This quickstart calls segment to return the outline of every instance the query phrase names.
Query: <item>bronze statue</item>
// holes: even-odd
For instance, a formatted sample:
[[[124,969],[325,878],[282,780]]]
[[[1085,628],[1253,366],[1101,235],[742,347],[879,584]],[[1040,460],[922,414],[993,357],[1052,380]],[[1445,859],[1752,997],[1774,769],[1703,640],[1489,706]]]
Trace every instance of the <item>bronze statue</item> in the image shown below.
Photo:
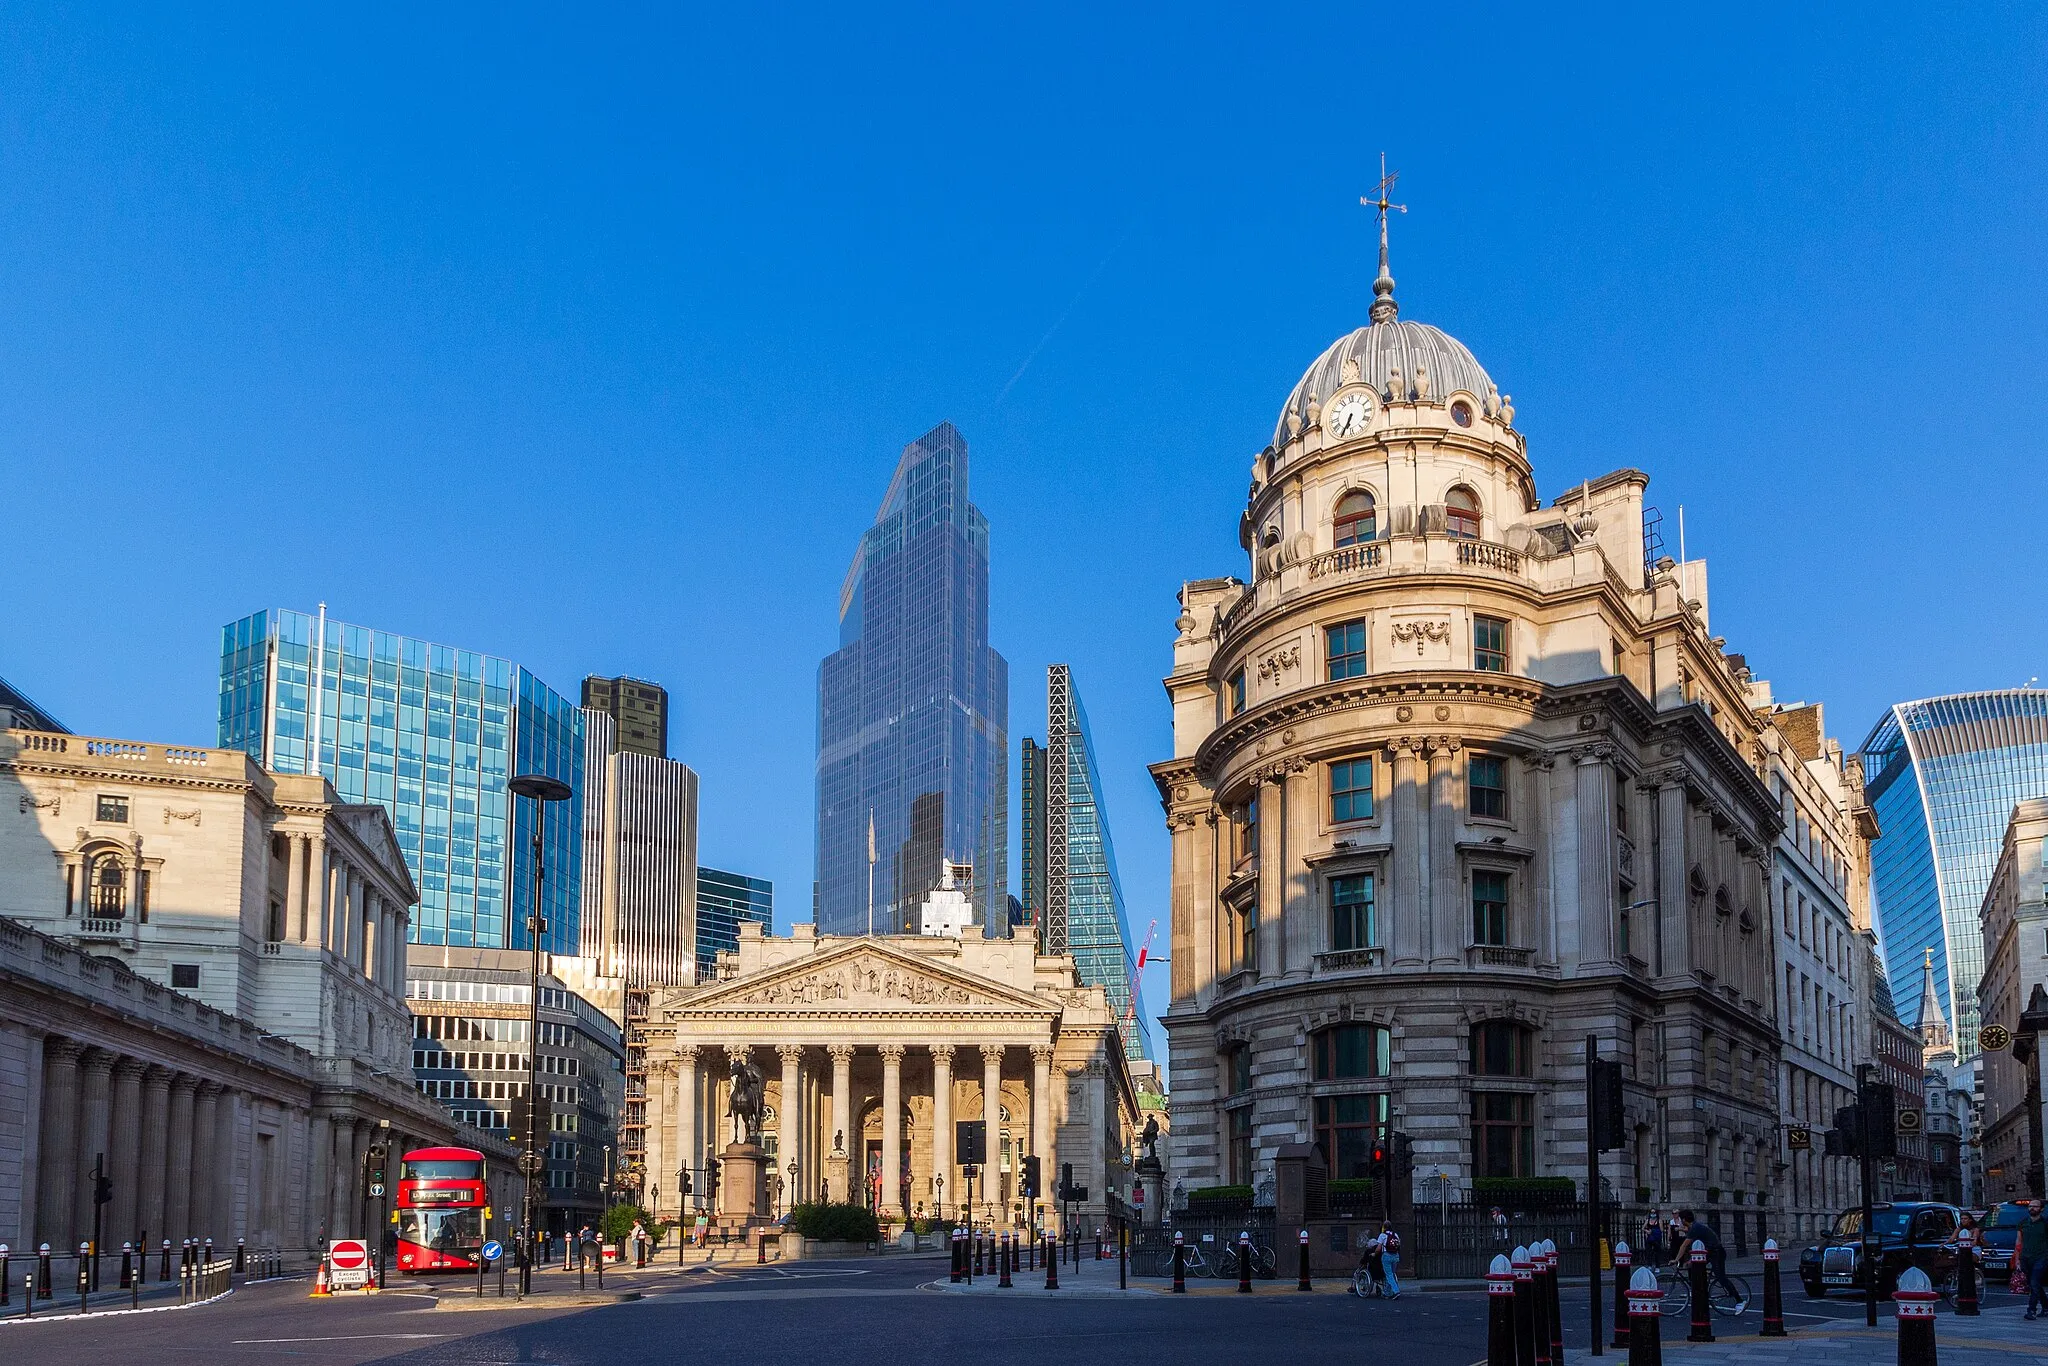
[[[734,1120],[734,1144],[759,1142],[764,1101],[764,1079],[762,1071],[742,1056],[735,1056],[731,1062],[728,1113]]]
[[[1156,1115],[1148,1114],[1146,1122],[1140,1136],[1144,1159],[1157,1162],[1156,1145],[1161,1135],[1161,1131]]]

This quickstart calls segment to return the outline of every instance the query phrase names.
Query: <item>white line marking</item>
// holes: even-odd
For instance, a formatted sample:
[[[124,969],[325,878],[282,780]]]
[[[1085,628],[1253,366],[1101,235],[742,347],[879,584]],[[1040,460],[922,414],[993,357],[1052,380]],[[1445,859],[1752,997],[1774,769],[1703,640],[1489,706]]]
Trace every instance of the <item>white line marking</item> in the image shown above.
[[[448,1337],[454,1335],[441,1333],[385,1333],[377,1334],[269,1339],[233,1340],[232,1345],[268,1345],[385,1339],[417,1340]]]

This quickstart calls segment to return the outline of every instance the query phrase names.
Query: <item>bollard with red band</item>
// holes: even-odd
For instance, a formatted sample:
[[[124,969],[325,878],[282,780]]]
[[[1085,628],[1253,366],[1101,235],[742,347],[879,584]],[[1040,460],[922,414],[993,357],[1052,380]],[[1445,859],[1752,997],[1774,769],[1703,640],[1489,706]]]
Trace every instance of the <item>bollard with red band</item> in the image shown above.
[[[1936,1366],[1935,1303],[1938,1297],[1927,1274],[1918,1267],[1910,1267],[1899,1274],[1894,1295],[1898,1324],[1897,1366]]]
[[[1689,1288],[1691,1304],[1691,1315],[1687,1342],[1711,1342],[1715,1340],[1712,1328],[1708,1278],[1707,1253],[1703,1241],[1696,1240],[1692,1243],[1689,1258]]]
[[[1253,1254],[1250,1233],[1245,1231],[1239,1234],[1238,1253],[1239,1279],[1237,1289],[1238,1293],[1252,1293],[1251,1274],[1251,1263]]]
[[[1528,1252],[1531,1269],[1533,1350],[1537,1366],[1553,1366],[1551,1342],[1550,1303],[1545,1245],[1542,1239],[1529,1245]]]
[[[1012,1271],[1012,1259],[1010,1253],[1010,1234],[1006,1232],[1001,1235],[1001,1240],[998,1246],[999,1273],[998,1288],[1013,1288]]]
[[[1536,1366],[1535,1290],[1530,1249],[1517,1245],[1511,1253],[1511,1269],[1514,1280],[1515,1356],[1517,1366]]]
[[[1554,1240],[1544,1239],[1544,1246],[1546,1290],[1548,1298],[1547,1317],[1550,1334],[1551,1360],[1554,1366],[1562,1366],[1565,1361],[1559,1281],[1559,1254]]]
[[[961,1229],[956,1228],[951,1231],[949,1239],[951,1254],[949,1277],[950,1283],[959,1284],[961,1280],[962,1251],[964,1246]]]
[[[973,1246],[973,1260],[972,1275],[985,1275],[984,1249],[985,1237],[977,1230],[972,1236]]]
[[[1959,1316],[1980,1316],[1979,1278],[1977,1265],[1976,1232],[1971,1229],[1963,1229],[1958,1236],[1957,1281],[1953,1311]]]
[[[1631,1249],[1625,1241],[1617,1241],[1613,1249],[1613,1257],[1615,1276],[1614,1320],[1613,1335],[1610,1346],[1617,1349],[1626,1349],[1629,1345],[1628,1288],[1633,1257]]]
[[[1053,1234],[1045,1234],[1046,1243],[1042,1250],[1043,1259],[1045,1263],[1045,1289],[1056,1291],[1059,1287],[1057,1268],[1058,1257]]]
[[[1310,1235],[1305,1227],[1299,1231],[1299,1276],[1297,1290],[1301,1292],[1308,1292],[1312,1290],[1310,1270]]]
[[[1634,1269],[1627,1293],[1629,1305],[1629,1366],[1661,1366],[1661,1303],[1665,1294],[1659,1287],[1655,1270],[1648,1265]]]
[[[1780,1258],[1780,1249],[1775,1239],[1766,1239],[1763,1247],[1764,1287],[1763,1325],[1760,1331],[1761,1336],[1786,1337],[1783,1315]]]
[[[1177,1230],[1174,1235],[1172,1257],[1172,1294],[1186,1294],[1185,1269],[1185,1250],[1183,1233]]]
[[[1515,1276],[1510,1258],[1497,1254],[1492,1260],[1487,1277],[1488,1301],[1488,1345],[1486,1366],[1516,1366]]]

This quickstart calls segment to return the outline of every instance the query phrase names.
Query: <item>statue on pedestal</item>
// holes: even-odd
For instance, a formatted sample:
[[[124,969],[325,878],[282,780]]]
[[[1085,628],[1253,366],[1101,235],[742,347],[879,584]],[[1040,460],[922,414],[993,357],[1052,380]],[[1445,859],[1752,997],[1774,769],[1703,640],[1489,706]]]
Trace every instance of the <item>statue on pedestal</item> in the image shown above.
[[[743,1057],[734,1057],[731,1062],[728,1113],[734,1121],[734,1144],[757,1144],[760,1136],[765,1092],[764,1077],[761,1070]]]

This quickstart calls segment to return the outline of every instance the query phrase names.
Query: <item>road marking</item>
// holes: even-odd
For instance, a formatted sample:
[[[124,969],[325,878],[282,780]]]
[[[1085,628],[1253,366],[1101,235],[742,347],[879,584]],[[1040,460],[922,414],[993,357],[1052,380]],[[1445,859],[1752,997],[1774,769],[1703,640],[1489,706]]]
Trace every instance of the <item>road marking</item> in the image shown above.
[[[375,1334],[267,1339],[236,1340],[230,1345],[271,1345],[383,1339],[418,1340],[423,1339],[434,1339],[452,1336],[444,1333],[383,1333]]]

